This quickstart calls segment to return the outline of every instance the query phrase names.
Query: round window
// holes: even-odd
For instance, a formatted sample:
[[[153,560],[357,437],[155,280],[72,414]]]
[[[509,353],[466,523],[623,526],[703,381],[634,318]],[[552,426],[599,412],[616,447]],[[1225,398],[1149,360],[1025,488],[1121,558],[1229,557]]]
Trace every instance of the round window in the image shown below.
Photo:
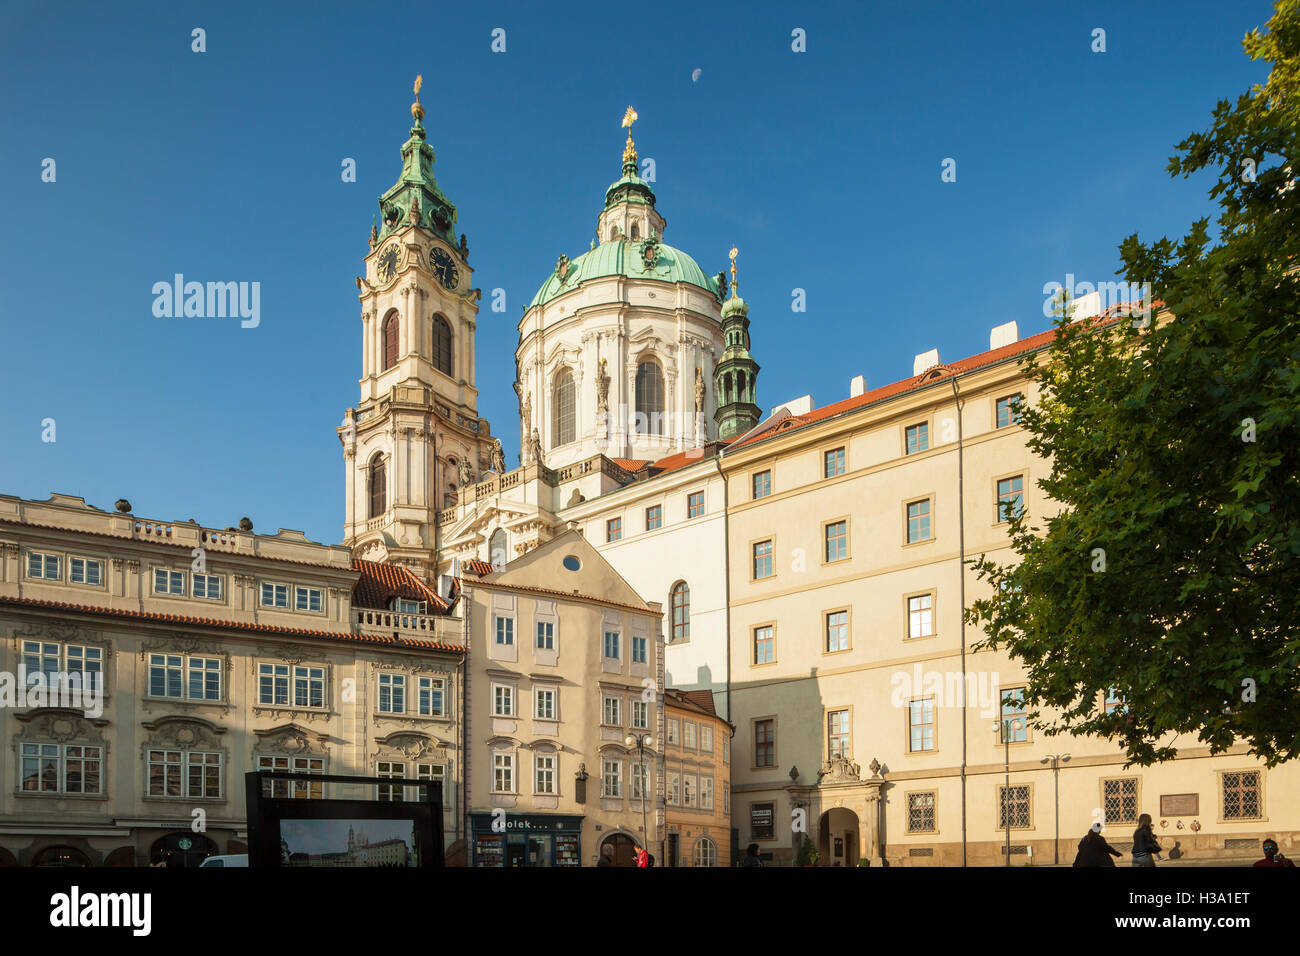
[[[578,557],[573,555],[568,555],[563,560],[563,566],[570,571],[577,571],[581,568],[581,563]]]

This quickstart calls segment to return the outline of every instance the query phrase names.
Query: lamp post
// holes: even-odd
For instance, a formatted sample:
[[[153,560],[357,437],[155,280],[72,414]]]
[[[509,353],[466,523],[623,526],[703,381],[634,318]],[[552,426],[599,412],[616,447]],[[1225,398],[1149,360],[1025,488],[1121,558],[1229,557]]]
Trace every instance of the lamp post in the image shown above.
[[[1044,764],[1051,763],[1054,774],[1055,827],[1054,852],[1054,865],[1059,865],[1059,776],[1060,764],[1067,762],[1071,759],[1071,754],[1057,754],[1055,755],[1048,755],[1041,759],[1040,763]]]
[[[629,734],[625,739],[625,744],[630,748],[636,746],[642,770],[642,794],[641,798],[643,822],[643,845],[648,854],[649,834],[646,816],[646,808],[649,798],[649,790],[648,769],[644,759],[645,748],[653,741],[650,734]]]
[[[992,729],[997,734],[1000,730],[1004,746],[1004,789],[999,809],[1004,819],[1005,831],[1005,865],[1010,867],[1011,845],[1010,833],[1011,825],[1011,816],[1008,804],[1009,796],[1009,743],[1012,730],[1019,729],[1024,726],[1024,720],[1019,717],[1008,718],[1004,717],[1000,723],[994,723]]]

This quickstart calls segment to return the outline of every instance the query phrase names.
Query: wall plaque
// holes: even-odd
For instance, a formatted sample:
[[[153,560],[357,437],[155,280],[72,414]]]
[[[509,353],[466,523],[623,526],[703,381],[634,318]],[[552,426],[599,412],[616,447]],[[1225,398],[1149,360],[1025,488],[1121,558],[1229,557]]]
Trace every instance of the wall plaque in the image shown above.
[[[1195,816],[1199,814],[1199,793],[1160,795],[1160,816],[1165,817]]]

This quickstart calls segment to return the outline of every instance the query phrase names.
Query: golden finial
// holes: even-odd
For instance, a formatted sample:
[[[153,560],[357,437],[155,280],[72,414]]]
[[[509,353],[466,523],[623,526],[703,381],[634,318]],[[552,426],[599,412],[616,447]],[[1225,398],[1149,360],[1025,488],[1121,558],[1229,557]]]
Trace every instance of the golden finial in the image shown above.
[[[419,101],[419,95],[422,85],[422,74],[417,74],[413,87],[413,92],[415,97],[415,101],[411,106],[412,117],[417,121],[421,120],[425,114],[425,112]]]
[[[628,136],[623,156],[624,164],[636,164],[638,159],[631,132],[632,124],[638,119],[638,115],[630,104],[629,104],[622,121],[622,126],[628,129]]]
[[[731,262],[730,270],[732,286],[731,291],[731,297],[736,299],[738,285],[736,259],[738,255],[738,250],[734,245],[729,254]]]

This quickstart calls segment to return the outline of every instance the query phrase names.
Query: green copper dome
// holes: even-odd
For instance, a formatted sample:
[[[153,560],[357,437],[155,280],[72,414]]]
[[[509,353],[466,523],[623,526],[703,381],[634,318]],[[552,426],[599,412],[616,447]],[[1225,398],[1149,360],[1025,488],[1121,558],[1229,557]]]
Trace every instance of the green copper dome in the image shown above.
[[[716,279],[706,275],[693,258],[684,252],[652,238],[648,240],[615,240],[602,243],[590,251],[570,261],[562,257],[555,270],[538,291],[528,308],[541,305],[591,279],[614,276],[674,283],[684,282],[701,288],[720,300],[721,294]]]

